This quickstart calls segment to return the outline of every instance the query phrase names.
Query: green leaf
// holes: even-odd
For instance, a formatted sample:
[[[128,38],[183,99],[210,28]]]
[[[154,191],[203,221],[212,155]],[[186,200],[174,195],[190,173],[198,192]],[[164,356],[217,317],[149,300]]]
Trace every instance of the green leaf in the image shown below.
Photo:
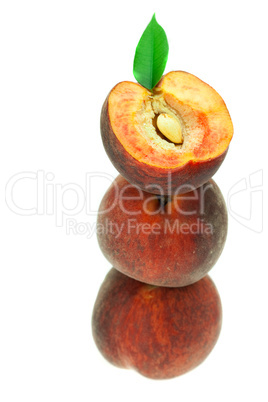
[[[136,79],[141,85],[150,90],[157,84],[163,75],[168,57],[169,46],[165,31],[157,22],[154,14],[150,22],[143,33],[136,48],[133,67],[133,73]]]

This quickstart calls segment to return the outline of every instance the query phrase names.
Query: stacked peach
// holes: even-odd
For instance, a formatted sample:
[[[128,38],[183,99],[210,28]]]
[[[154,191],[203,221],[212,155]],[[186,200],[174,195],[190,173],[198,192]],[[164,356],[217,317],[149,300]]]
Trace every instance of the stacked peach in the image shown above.
[[[104,147],[111,161],[120,174],[108,189],[101,202],[98,215],[98,242],[104,255],[113,267],[106,277],[99,291],[93,311],[92,322],[93,337],[99,350],[107,360],[118,367],[133,368],[145,376],[155,379],[162,379],[176,377],[194,368],[206,358],[216,343],[221,329],[222,313],[220,297],[214,284],[207,274],[215,264],[222,253],[227,233],[227,211],[221,191],[212,178],[225,158],[233,132],[232,122],[224,101],[214,89],[193,75],[180,71],[173,71],[163,76],[156,86],[150,90],[137,83],[121,82],[112,89],[105,100],[101,114],[101,131]]]

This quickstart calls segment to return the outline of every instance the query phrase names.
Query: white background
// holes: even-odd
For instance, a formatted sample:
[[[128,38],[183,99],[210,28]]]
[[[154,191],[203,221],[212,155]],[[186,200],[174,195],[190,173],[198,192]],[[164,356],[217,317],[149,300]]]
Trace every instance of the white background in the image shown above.
[[[1,402],[34,401],[143,401],[152,400],[205,401],[268,400],[267,384],[267,224],[262,202],[266,201],[268,88],[267,71],[267,10],[265,1],[197,1],[98,1],[21,1],[5,0],[0,5],[0,128],[2,144],[0,149],[1,173],[0,371],[0,398]],[[105,153],[99,132],[99,117],[102,104],[109,90],[119,81],[133,80],[132,67],[136,44],[155,11],[158,22],[164,27],[169,40],[170,50],[166,71],[184,70],[194,74],[215,88],[225,100],[233,120],[235,132],[228,155],[214,179],[221,188],[229,209],[229,225],[228,238],[223,254],[211,272],[222,299],[224,321],[220,338],[215,348],[205,362],[193,371],[175,379],[163,381],[149,380],[130,370],[119,369],[106,362],[96,348],[91,336],[91,315],[97,292],[110,266],[99,250],[95,235],[68,233],[67,218],[94,226],[96,209],[109,183],[108,179],[91,178],[87,201],[92,214],[84,209],[74,216],[64,216],[60,227],[61,212],[76,206],[75,192],[70,190],[71,183],[85,190],[85,179],[98,171],[115,178],[117,174]],[[12,211],[11,201],[5,202],[5,186],[9,189],[12,176],[25,172],[34,176],[39,170],[39,214],[24,216]],[[37,194],[36,179],[21,179],[13,188],[13,200],[19,208],[35,208]]]

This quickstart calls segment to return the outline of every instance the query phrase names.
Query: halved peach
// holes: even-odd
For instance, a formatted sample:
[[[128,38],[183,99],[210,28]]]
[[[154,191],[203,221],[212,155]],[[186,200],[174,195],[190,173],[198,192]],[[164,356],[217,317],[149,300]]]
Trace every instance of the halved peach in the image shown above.
[[[111,161],[117,170],[131,183],[150,193],[161,194],[185,193],[188,186],[190,191],[200,186],[209,180],[215,173],[225,158],[233,133],[233,125],[225,103],[218,93],[211,87],[193,75],[182,71],[174,71],[165,75],[151,92],[137,83],[127,81],[117,84],[110,92],[104,103],[101,114],[101,131],[104,147]]]

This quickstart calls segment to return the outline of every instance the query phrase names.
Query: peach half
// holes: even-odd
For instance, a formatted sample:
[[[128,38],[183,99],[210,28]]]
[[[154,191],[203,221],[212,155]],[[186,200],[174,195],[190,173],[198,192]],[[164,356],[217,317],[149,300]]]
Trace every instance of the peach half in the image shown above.
[[[137,83],[126,81],[117,84],[110,92],[104,103],[101,113],[101,131],[104,147],[111,161],[117,170],[131,183],[148,192],[163,195],[185,193],[185,185],[192,189],[197,188],[209,180],[216,172],[225,158],[233,133],[233,126],[228,110],[221,96],[210,86],[193,75],[182,71],[174,71],[165,74],[152,92]]]

